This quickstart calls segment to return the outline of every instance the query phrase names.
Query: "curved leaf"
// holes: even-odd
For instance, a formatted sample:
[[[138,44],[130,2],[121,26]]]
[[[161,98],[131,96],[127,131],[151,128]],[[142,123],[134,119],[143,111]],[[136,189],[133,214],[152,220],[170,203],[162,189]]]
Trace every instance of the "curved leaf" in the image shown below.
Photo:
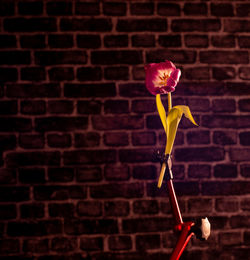
[[[175,106],[175,108],[177,108],[181,110],[182,112],[183,114],[184,112],[185,117],[189,119],[194,125],[198,126],[198,125],[195,121],[188,106],[180,105],[179,106]]]

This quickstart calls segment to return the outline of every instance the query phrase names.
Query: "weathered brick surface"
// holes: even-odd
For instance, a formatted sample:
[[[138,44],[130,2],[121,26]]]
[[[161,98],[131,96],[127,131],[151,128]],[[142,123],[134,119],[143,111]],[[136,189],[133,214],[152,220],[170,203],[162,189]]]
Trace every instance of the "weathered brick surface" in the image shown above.
[[[222,259],[233,260],[249,258],[250,148],[250,68],[249,64],[250,36],[250,4],[246,1],[215,0],[199,1],[178,0],[168,1],[131,0],[87,1],[50,0],[46,1],[0,0],[0,205],[0,258],[5,259],[118,260],[169,259],[171,250],[175,246],[177,237],[172,230],[173,222],[165,178],[161,189],[156,188],[161,165],[157,160],[157,150],[163,151],[167,139],[157,112],[155,98],[145,87],[144,64],[171,60],[182,73],[180,81],[172,95],[173,105],[188,105],[199,127],[194,126],[183,115],[176,138],[172,155],[174,184],[184,221],[208,216],[212,226],[212,233],[208,241],[201,243],[194,238],[182,255],[182,259]],[[162,95],[162,102],[167,108],[167,97]]]

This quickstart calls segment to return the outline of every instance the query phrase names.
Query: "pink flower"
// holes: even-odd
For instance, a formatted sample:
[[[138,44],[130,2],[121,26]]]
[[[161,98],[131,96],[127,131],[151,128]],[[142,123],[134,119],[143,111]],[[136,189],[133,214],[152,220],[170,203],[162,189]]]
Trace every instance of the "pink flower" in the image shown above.
[[[154,95],[161,94],[166,94],[174,91],[177,84],[179,80],[181,73],[180,69],[176,69],[175,65],[170,61],[165,60],[167,61],[159,63],[153,63],[146,65],[145,64],[146,80],[146,86],[149,91]]]

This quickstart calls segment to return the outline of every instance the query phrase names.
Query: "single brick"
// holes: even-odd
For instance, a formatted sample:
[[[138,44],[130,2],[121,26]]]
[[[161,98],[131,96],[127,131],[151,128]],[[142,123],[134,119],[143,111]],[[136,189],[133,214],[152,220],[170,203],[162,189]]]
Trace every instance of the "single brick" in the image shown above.
[[[236,178],[237,176],[237,166],[234,164],[216,164],[218,165],[214,166],[214,176],[218,178]]]
[[[147,145],[155,145],[156,143],[156,137],[154,132],[150,132],[146,131],[148,132],[136,132],[132,133],[132,143],[134,146]]]
[[[3,24],[4,28],[5,31],[12,32],[50,32],[55,31],[57,30],[57,26],[56,19],[54,18],[25,18],[19,17],[21,18],[7,18],[5,19]]]
[[[111,165],[107,165],[109,166],[105,166],[104,171],[104,175],[106,180],[113,181],[115,181],[128,180],[130,176],[129,171],[129,167],[126,165],[117,166]]]
[[[238,232],[224,232],[219,234],[219,243],[224,246],[232,246],[239,245],[243,244],[243,242],[241,237]]]
[[[44,48],[46,47],[45,42],[45,35],[42,35],[38,34],[36,35],[20,35],[20,44],[22,48],[27,48],[31,49],[40,48],[38,49]]]
[[[215,99],[214,101],[213,99],[212,106],[212,110],[215,112],[228,112],[232,113],[236,111],[236,103],[234,99]]]
[[[68,15],[72,15],[72,4],[71,2],[61,1],[60,2],[52,1],[53,2],[48,2],[46,5],[46,10],[48,15],[64,15],[62,16]]]
[[[112,29],[112,21],[111,19],[97,18],[84,19],[76,18],[70,19],[62,18],[60,24],[60,30],[63,31],[82,31],[87,32],[85,31],[96,32],[104,32],[111,31]]]
[[[244,211],[250,211],[250,207],[249,204],[250,206],[249,202],[250,202],[249,198],[244,198],[246,199],[242,199],[240,203],[240,208]]]
[[[21,113],[24,114],[31,114],[29,115],[35,114],[33,115],[45,114],[46,112],[46,105],[45,101],[41,100],[33,101],[28,100],[26,101],[21,101]]]
[[[91,56],[91,60],[92,64],[105,65],[124,64],[141,64],[142,62],[142,52],[140,51],[120,50],[122,51],[115,50],[117,51],[92,51]]]
[[[0,68],[0,82],[17,81],[18,76],[17,71],[17,69],[15,68]]]
[[[81,167],[76,169],[76,178],[77,182],[96,182],[101,180],[102,178],[102,172],[100,168],[101,167]]]
[[[104,46],[109,48],[110,47],[128,47],[128,35],[107,35],[105,36],[104,37]]]
[[[34,198],[39,201],[50,200],[63,200],[78,199],[82,199],[86,198],[86,187],[74,185],[67,186],[51,185],[49,186],[35,186],[34,189]]]
[[[77,205],[77,212],[79,216],[92,217],[97,217],[102,215],[102,203],[98,201],[80,201]]]
[[[45,70],[43,67],[28,67],[26,68],[22,68],[21,71],[21,80],[36,81],[42,81],[46,79]]]
[[[250,46],[250,37],[246,36],[240,36],[239,38],[238,36],[238,41],[240,48],[249,48]]]
[[[167,20],[165,19],[160,19],[156,18],[154,19],[126,19],[128,20],[123,19],[119,19],[117,23],[116,30],[119,32],[143,32],[147,31],[154,32],[159,32],[166,31],[167,29]]]
[[[116,251],[123,250],[128,250],[132,248],[132,244],[131,237],[129,236],[110,236],[108,240],[109,248],[111,250],[118,250]]]
[[[136,238],[136,249],[139,250],[155,249],[160,248],[160,240],[161,242],[160,235],[158,234],[156,235],[137,235]]]
[[[154,3],[142,3],[136,2],[138,3],[130,3],[130,12],[132,15],[136,15],[140,16],[141,15],[152,15],[154,12]]]
[[[8,101],[0,101],[0,115],[13,115],[17,114],[18,107],[17,106],[17,101],[15,100],[10,100]]]
[[[181,63],[185,64],[194,63],[196,59],[196,52],[194,51],[176,50],[168,50],[164,49],[162,50],[157,50],[147,51],[146,54],[146,60],[148,63],[155,62],[159,62],[165,59],[175,60],[176,63]]]
[[[212,203],[212,199],[200,198],[196,198],[194,199],[189,199],[188,202],[187,208],[189,213],[199,213],[199,214],[203,213],[203,214],[207,213],[207,214],[211,212],[212,210],[213,205]]]
[[[74,80],[75,76],[74,77],[74,72],[73,68],[69,67],[68,68],[66,67],[61,68],[57,67],[59,68],[53,68],[49,69],[48,73],[49,75],[49,79],[52,81],[69,81]]]
[[[51,147],[61,148],[66,147],[70,147],[72,142],[71,143],[71,138],[70,134],[49,134],[47,137],[48,146]]]
[[[48,36],[48,43],[50,48],[72,48],[74,44],[73,41],[73,35],[65,34],[51,34],[49,35]]]
[[[49,246],[48,244],[49,240],[47,239],[25,239],[23,242],[23,248],[22,248],[24,252],[35,253],[45,253],[49,250]]]
[[[116,200],[114,201],[108,201],[104,203],[104,212],[105,216],[128,216],[130,210],[129,206],[129,202],[125,201],[122,201]]]
[[[162,16],[179,16],[180,14],[180,10],[181,12],[180,6],[178,4],[166,3],[159,3],[157,6],[157,14],[161,15]]]
[[[133,35],[132,38],[132,46],[139,47],[154,47],[155,45],[155,37],[154,35],[150,35],[145,34],[141,35]]]
[[[119,84],[119,92],[120,96],[125,97],[150,97],[150,95],[149,91],[145,88],[145,84],[143,83],[126,83],[124,84]]]
[[[72,218],[74,216],[75,208],[73,203],[50,203],[48,204],[48,208],[49,216],[51,217],[55,217]]]
[[[110,146],[125,146],[129,144],[128,134],[123,132],[106,132],[103,137],[104,143],[105,145]]]
[[[225,20],[224,21],[224,31],[228,33],[243,32],[248,32],[250,28],[250,21],[246,20],[239,20],[231,19],[227,19]]]
[[[0,35],[0,48],[15,48],[16,46],[16,37],[13,35],[2,35],[4,34]]]
[[[184,7],[183,11],[184,9],[184,14],[187,15],[196,16],[207,15],[207,7],[206,3],[185,3]]]
[[[112,16],[122,16],[126,15],[126,7],[127,9],[126,3],[110,2],[104,2],[103,5],[103,12],[105,15]]]
[[[240,111],[241,111],[245,112],[250,111],[250,99],[242,99],[237,103],[239,103],[239,107]]]
[[[68,64],[85,64],[87,61],[87,56],[85,52],[81,51],[38,51],[36,52],[35,53],[35,63],[38,65],[49,65]]]
[[[102,72],[101,67],[82,67],[77,69],[77,79],[80,81],[100,81],[102,78]]]
[[[129,111],[129,105],[127,100],[121,100],[115,99],[117,100],[108,100],[104,102],[104,112],[107,114],[111,113],[113,114],[117,114],[128,113]]]
[[[213,46],[218,47],[226,48],[230,48],[235,47],[235,37],[232,35],[228,35],[224,36],[212,36],[211,41]]]
[[[56,168],[52,167],[54,168],[48,168],[48,180],[52,182],[69,182],[73,181],[74,175],[74,170],[73,168],[65,167]]]
[[[95,164],[110,163],[114,163],[116,160],[116,151],[114,150],[78,150],[76,151],[70,151],[64,152],[63,157],[64,163],[65,165],[84,164]]]
[[[159,45],[163,47],[181,47],[182,43],[181,42],[181,36],[179,35],[160,35],[158,41],[159,41]]]
[[[152,100],[133,100],[132,103],[132,111],[138,113],[144,113],[142,114],[146,113],[153,112],[156,110],[156,106],[154,101]]]
[[[16,222],[12,222],[8,223],[7,232],[8,236],[19,236],[17,237],[26,236],[43,236],[55,234],[61,234],[62,232],[62,222],[59,220],[38,220],[40,221],[32,222],[22,221]]]
[[[44,148],[45,140],[44,141],[44,136],[41,134],[20,134],[19,137],[19,143],[20,147],[27,149],[35,149]]]
[[[18,5],[18,10],[19,14],[24,15],[41,15],[43,12],[43,3],[42,1],[39,1],[35,2],[19,2]]]
[[[134,81],[135,80],[144,80],[145,78],[145,72],[144,67],[140,66],[136,67],[138,66],[134,66],[132,69],[132,73]]]
[[[15,187],[11,186],[13,187],[8,186],[10,187],[1,187],[0,194],[0,201],[3,202],[17,202],[26,201],[30,200],[30,190],[29,186],[23,187],[25,186]]]
[[[208,32],[219,31],[221,27],[221,23],[219,19],[173,19],[172,21],[171,28],[173,32]]]
[[[12,204],[2,204],[4,205],[0,205],[1,214],[0,217],[1,220],[15,219],[17,216],[17,212],[16,205]],[[1,249],[1,245],[0,247]]]
[[[94,49],[101,47],[101,40],[99,35],[89,35],[85,34],[87,35],[77,35],[77,39],[76,37],[77,43],[77,47],[81,48]]]
[[[192,68],[188,68],[184,70],[184,74],[186,79],[193,80],[209,80],[210,78],[210,71],[209,67],[197,67],[199,66]]]
[[[187,140],[188,144],[209,144],[210,142],[210,132],[208,131],[192,131],[187,133]]]
[[[63,252],[68,252],[76,250],[77,246],[77,242],[76,238],[56,237],[57,238],[53,238],[51,242],[51,250],[54,251],[62,253]]]
[[[55,114],[72,114],[73,110],[74,110],[74,106],[72,101],[70,100],[51,100],[53,101],[48,101],[48,108],[47,106],[48,113]]]
[[[249,217],[245,215],[246,216],[239,215],[235,215],[230,218],[230,226],[233,228],[244,228],[244,227],[249,225],[250,223],[249,224],[250,220]]]
[[[55,83],[50,83],[46,84],[8,84],[6,87],[6,96],[8,97],[23,98],[39,98],[48,97],[50,98],[55,97],[59,97],[60,95],[60,85]]]
[[[125,66],[120,66],[118,67],[108,67],[104,68],[104,78],[108,80],[128,80],[129,78],[129,68]]]
[[[216,211],[221,212],[235,212],[239,210],[239,203],[237,198],[219,198],[215,200],[215,207]]]
[[[43,218],[44,216],[44,204],[40,203],[31,203],[27,204],[24,204],[20,206],[21,218],[27,218],[32,219]]]
[[[234,149],[230,149],[229,154],[231,160],[237,162],[245,161],[249,161],[250,157],[249,155],[250,149],[246,149],[236,148]]]
[[[87,97],[112,97],[116,95],[116,91],[115,84],[113,83],[106,83],[98,84],[100,83],[96,84],[65,84],[64,87],[64,96],[67,97],[78,97],[76,98],[82,97],[86,98]]]
[[[30,64],[31,60],[30,53],[29,51],[1,51],[0,54],[0,64],[3,65],[13,65],[26,64]]]
[[[10,169],[4,168],[6,169],[1,169],[0,172],[0,184],[11,184],[16,183],[16,170],[14,169]]]
[[[0,132],[28,132],[32,130],[32,123],[30,118],[16,117],[8,117],[10,118],[5,117],[1,117],[0,120]]]
[[[100,134],[96,132],[87,132],[85,133],[76,133],[74,137],[75,147],[92,147],[99,146],[100,142]]]
[[[78,15],[88,15],[86,16],[93,15],[98,15],[100,14],[100,10],[99,3],[83,2],[76,2],[75,5],[75,13]]]
[[[234,68],[230,67],[213,67],[212,70],[213,78],[215,78],[217,80],[223,80],[234,79],[236,75],[235,70]],[[240,72],[239,75],[241,75]]]
[[[213,142],[216,144],[225,145],[236,144],[237,140],[237,134],[236,132],[228,131],[215,131],[213,134]]]
[[[6,164],[11,167],[22,166],[27,166],[46,165],[59,165],[60,161],[60,153],[58,152],[12,152],[7,154],[6,159]]]
[[[15,2],[13,1],[6,0],[4,1],[5,0],[1,1],[0,10],[0,16],[9,16],[14,15],[15,11]]]
[[[250,133],[250,132],[241,132],[239,135],[240,140],[240,144],[242,145],[246,145],[246,146],[250,145],[250,139],[249,141]]]
[[[236,7],[236,12],[237,16],[241,17],[245,17],[249,16],[250,10],[250,4],[246,3],[248,4],[242,3],[244,4],[237,4]]]
[[[133,169],[133,178],[135,179],[139,179],[144,180],[142,179],[148,180],[152,180],[156,179],[157,174],[157,170],[155,166],[151,165],[147,165],[145,166],[134,166]]]
[[[0,135],[0,141],[1,145],[0,149],[1,151],[12,150],[15,148],[16,148],[16,136],[14,135],[6,134],[4,135]]]
[[[153,158],[153,150],[144,148],[145,149],[125,149],[119,150],[119,158],[121,162],[127,162],[131,163],[138,162],[152,162]]]
[[[42,131],[40,132],[49,131],[70,131],[78,129],[86,129],[87,127],[88,119],[85,117],[57,117],[53,116],[55,117],[44,117],[36,118],[35,121],[35,127],[36,131]]]
[[[125,184],[115,183],[109,184],[105,184],[98,186],[91,186],[90,189],[90,196],[93,198],[139,198],[143,197],[144,191],[142,183],[136,182],[134,183]]]
[[[80,248],[85,251],[98,251],[103,249],[103,238],[101,237],[81,237],[80,240]]]
[[[158,204],[156,200],[137,200],[133,202],[133,210],[135,214],[143,215],[146,214],[157,214],[159,211]]]
[[[234,16],[234,10],[232,4],[226,3],[211,3],[211,14],[214,16],[221,17],[225,17],[230,16],[230,17]]]
[[[225,156],[225,150],[219,147],[200,147],[198,148],[185,148],[175,149],[175,160],[178,161],[207,161],[205,162],[212,161],[218,161],[223,160]]]
[[[0,242],[0,249],[2,255],[2,253],[9,254],[15,254],[20,253],[20,243],[18,239],[8,239],[4,238],[6,239],[1,239]]]
[[[91,101],[78,101],[77,106],[77,112],[80,114],[100,114],[101,112],[102,105],[100,101],[93,101],[89,100]]]
[[[208,46],[208,36],[206,35],[199,35],[189,34],[184,36],[185,45],[188,47],[194,47],[203,48],[207,48]]]

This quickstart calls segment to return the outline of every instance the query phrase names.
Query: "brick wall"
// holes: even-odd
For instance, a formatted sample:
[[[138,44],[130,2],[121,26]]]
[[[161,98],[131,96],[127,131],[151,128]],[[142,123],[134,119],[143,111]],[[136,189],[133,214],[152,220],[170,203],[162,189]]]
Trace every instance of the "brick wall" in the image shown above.
[[[110,260],[167,259],[176,240],[172,230],[173,223],[165,185],[159,190],[156,186],[160,165],[154,159],[154,151],[164,148],[165,138],[155,104],[155,98],[149,94],[144,85],[144,64],[168,59],[173,61],[182,71],[181,81],[173,95],[173,105],[184,104],[189,106],[200,127],[194,127],[183,117],[176,139],[173,156],[173,170],[176,190],[184,220],[208,216],[212,225],[212,234],[207,242],[192,240],[181,259],[225,259],[229,260],[248,259],[250,251],[250,84],[249,50],[250,46],[250,1],[118,1],[22,1],[0,0],[0,7],[0,115],[0,259],[67,259]]]

